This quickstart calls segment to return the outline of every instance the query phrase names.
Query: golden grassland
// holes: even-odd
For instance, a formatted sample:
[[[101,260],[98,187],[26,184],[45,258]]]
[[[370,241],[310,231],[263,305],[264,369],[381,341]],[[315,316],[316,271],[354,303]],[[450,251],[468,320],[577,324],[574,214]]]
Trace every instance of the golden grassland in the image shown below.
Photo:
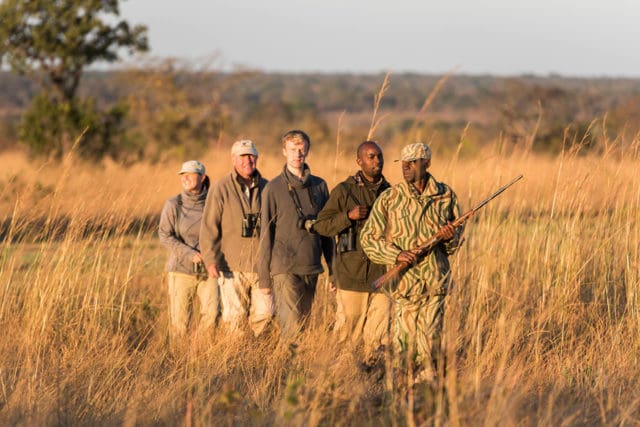
[[[0,424],[332,425],[635,425],[640,423],[640,255],[640,191],[638,143],[587,155],[574,150],[554,156],[486,149],[469,158],[435,154],[431,172],[456,190],[465,210],[521,172],[526,178],[491,203],[467,225],[465,245],[452,259],[456,286],[447,301],[443,346],[448,362],[436,388],[405,386],[412,378],[393,375],[390,368],[367,373],[357,368],[357,355],[338,347],[330,333],[336,300],[321,279],[310,325],[295,347],[279,346],[276,332],[256,340],[246,337],[228,338],[219,327],[210,337],[194,336],[180,343],[169,341],[163,262],[166,256],[155,235],[154,224],[164,201],[180,189],[176,173],[183,158],[162,166],[141,164],[126,168],[108,162],[95,166],[78,163],[72,155],[59,162],[33,162],[14,152],[0,155],[0,222],[2,237],[0,248]],[[339,159],[312,146],[311,169],[333,185],[357,168],[352,154],[342,154]],[[202,158],[214,180],[231,170],[226,147]],[[278,152],[262,154],[258,165],[266,177],[273,177],[282,167],[283,157]],[[394,184],[401,179],[399,165],[392,162],[400,147],[385,147],[385,174]]]

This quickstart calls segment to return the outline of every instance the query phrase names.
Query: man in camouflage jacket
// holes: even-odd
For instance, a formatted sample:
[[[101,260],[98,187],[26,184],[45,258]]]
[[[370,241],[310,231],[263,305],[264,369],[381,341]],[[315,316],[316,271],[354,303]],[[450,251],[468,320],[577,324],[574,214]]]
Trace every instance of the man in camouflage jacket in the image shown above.
[[[393,344],[398,360],[406,360],[405,351],[411,351],[410,355],[420,370],[418,379],[428,380],[433,378],[440,350],[440,338],[444,313],[444,298],[451,285],[451,274],[448,256],[457,250],[461,241],[462,228],[454,229],[451,222],[461,214],[456,195],[446,184],[438,182],[428,171],[431,160],[431,150],[426,144],[416,143],[405,146],[401,152],[402,169],[404,181],[383,193],[375,202],[370,215],[360,235],[363,250],[373,262],[390,265],[405,261],[411,265],[398,282],[391,285],[389,292],[394,302],[393,325]],[[440,230],[444,229],[444,240],[425,256],[420,258],[410,251]]]

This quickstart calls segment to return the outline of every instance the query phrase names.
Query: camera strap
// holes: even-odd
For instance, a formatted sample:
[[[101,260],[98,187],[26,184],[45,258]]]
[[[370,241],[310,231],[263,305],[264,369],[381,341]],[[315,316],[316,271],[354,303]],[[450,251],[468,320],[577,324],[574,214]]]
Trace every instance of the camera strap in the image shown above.
[[[245,199],[240,193],[237,187],[242,185],[232,176],[232,183],[237,198],[240,204],[241,209],[243,218],[247,219],[247,213],[245,209],[245,203],[247,203],[248,210],[251,211],[251,203],[252,197],[251,188],[247,187],[249,190],[249,200],[248,204]],[[260,206],[260,197],[259,186],[256,186],[256,191],[258,191],[256,198],[258,202],[258,206]],[[260,208],[255,214],[259,216],[260,214]]]
[[[348,185],[347,188],[347,198],[350,198],[355,204],[355,206],[359,206],[361,205],[359,201],[351,191],[351,190]],[[348,228],[342,231],[339,235],[345,235],[350,231],[357,231],[357,225],[359,221],[355,221],[355,222],[351,224]]]
[[[360,206],[361,204],[355,196],[351,191],[351,189],[347,187],[347,193],[348,197],[352,199],[354,202],[356,206]]]
[[[244,207],[245,203],[242,196],[239,193],[237,186],[241,185],[240,184],[236,182],[232,182],[233,187],[241,209],[243,218],[247,218],[246,212]],[[237,181],[233,178],[232,176],[232,181]]]
[[[298,216],[300,220],[304,220],[306,216],[304,214],[302,210],[301,203],[297,194],[297,193],[290,183],[287,183],[288,189],[288,191],[293,202],[295,206]]]

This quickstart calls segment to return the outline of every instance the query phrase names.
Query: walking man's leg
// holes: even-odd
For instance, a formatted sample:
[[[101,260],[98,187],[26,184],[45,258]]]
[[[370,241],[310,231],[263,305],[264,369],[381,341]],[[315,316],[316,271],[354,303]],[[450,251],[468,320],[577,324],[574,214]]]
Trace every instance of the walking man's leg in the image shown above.
[[[274,300],[273,293],[268,295],[263,294],[258,287],[258,277],[256,273],[245,273],[246,283],[247,288],[251,295],[250,300],[251,298],[249,320],[250,325],[255,337],[259,336],[267,327],[275,313]]]
[[[241,277],[238,277],[238,273],[234,272],[221,272],[221,276],[218,280],[220,292],[220,298],[222,309],[222,314],[221,319],[228,332],[234,332],[241,329],[241,325],[245,318],[248,310],[249,300]]]
[[[292,274],[278,274],[273,276],[276,310],[276,316],[283,338],[288,339],[292,338],[302,327],[304,321],[308,316],[311,310],[312,302],[315,295],[315,289],[317,281],[317,275],[310,275],[304,276]]]

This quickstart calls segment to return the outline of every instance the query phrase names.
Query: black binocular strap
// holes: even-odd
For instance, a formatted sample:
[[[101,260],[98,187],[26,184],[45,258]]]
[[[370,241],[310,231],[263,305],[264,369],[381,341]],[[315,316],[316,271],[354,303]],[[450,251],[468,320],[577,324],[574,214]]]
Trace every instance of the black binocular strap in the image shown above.
[[[247,203],[248,210],[251,211],[251,191],[249,187],[249,202],[248,204],[240,194],[237,187],[240,185],[235,178],[234,179],[232,175],[232,184],[234,188],[236,196],[237,197],[241,207],[243,218],[247,219],[247,214],[245,210],[245,203]],[[258,203],[258,206],[260,206],[260,201],[261,195],[259,191],[259,186],[257,186],[256,189],[258,192],[256,199]],[[260,208],[255,214],[259,216],[260,214]],[[254,212],[249,212],[252,213]]]
[[[301,203],[298,197],[297,193],[290,183],[287,183],[288,189],[288,191],[293,202],[295,206],[298,216],[300,220],[304,220],[305,218],[304,212],[302,210]],[[310,197],[311,199],[311,195],[310,193]]]
[[[237,186],[241,184],[238,183],[234,181],[237,181],[235,180],[232,175],[232,185],[234,188],[235,193],[238,200],[239,201],[243,217],[244,218],[246,219],[247,217],[244,206],[245,202],[242,197],[239,193]],[[250,210],[250,205],[249,208]]]

